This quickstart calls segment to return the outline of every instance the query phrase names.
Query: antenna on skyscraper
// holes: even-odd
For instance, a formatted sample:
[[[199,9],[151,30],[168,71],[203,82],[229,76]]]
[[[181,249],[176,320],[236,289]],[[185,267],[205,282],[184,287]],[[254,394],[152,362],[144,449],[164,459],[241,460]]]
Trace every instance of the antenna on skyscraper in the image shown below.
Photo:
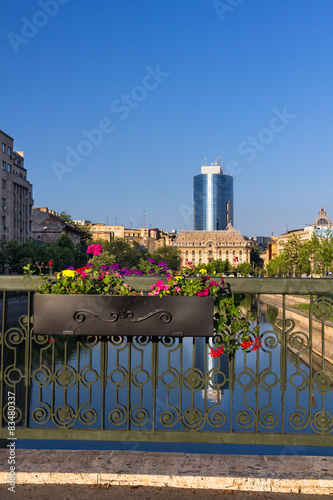
[[[143,214],[143,220],[142,218],[143,222],[143,226],[145,229],[146,225],[146,212],[144,209]]]

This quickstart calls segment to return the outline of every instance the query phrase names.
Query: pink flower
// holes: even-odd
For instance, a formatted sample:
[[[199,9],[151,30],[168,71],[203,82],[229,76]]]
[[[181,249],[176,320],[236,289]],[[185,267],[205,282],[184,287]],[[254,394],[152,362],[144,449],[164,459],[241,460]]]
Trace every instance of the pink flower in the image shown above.
[[[87,253],[89,253],[98,256],[102,254],[103,249],[102,245],[98,244],[91,244],[93,245],[89,245],[87,249]]]
[[[205,289],[201,291],[196,293],[196,296],[201,296],[201,297],[209,295],[209,288],[205,288]]]
[[[210,286],[217,286],[218,287],[219,286],[215,281],[211,281],[209,285]]]

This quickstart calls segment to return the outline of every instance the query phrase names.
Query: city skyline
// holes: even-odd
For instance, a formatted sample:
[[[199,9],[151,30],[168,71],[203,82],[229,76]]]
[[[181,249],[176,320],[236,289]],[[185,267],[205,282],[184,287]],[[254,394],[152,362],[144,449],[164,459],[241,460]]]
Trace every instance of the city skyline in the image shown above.
[[[22,0],[13,0],[9,5],[0,4],[0,32],[4,73],[0,86],[2,104],[0,128],[15,139],[15,150],[24,151],[29,180],[33,185],[35,206],[46,206],[59,213],[65,209],[73,218],[140,227],[145,210],[146,226],[169,230],[193,229],[193,179],[206,159],[210,164],[220,155],[223,168],[234,180],[234,228],[249,236],[278,234],[310,224],[322,204],[332,217],[333,209],[330,195],[330,133],[332,128],[331,67],[332,37],[330,22],[333,6],[329,1],[295,0],[292,4],[286,0],[256,1],[255,8],[247,2],[171,0],[167,4],[151,1],[123,0],[101,1],[93,7],[70,0],[42,0],[27,3]]]

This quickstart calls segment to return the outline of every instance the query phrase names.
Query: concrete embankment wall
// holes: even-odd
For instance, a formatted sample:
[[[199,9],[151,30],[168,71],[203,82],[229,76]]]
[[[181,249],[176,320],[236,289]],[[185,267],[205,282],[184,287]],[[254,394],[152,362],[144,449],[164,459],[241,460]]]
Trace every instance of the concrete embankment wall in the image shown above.
[[[307,337],[309,334],[309,314],[294,309],[290,306],[301,303],[310,302],[310,298],[302,297],[286,296],[286,318],[295,321],[295,326],[292,332],[303,332]],[[320,370],[322,366],[322,354],[323,350],[322,341],[322,322],[312,316],[312,363],[314,370]],[[333,373],[333,323],[330,321],[325,321],[325,332],[324,336],[325,342],[325,350],[324,354],[325,368]],[[282,300],[282,295],[274,295],[262,294],[259,299],[264,303],[278,309],[278,318],[282,319],[283,315]],[[307,364],[309,364],[309,349],[302,353],[301,350],[294,349],[288,344],[288,348],[296,354],[299,354],[301,359]]]

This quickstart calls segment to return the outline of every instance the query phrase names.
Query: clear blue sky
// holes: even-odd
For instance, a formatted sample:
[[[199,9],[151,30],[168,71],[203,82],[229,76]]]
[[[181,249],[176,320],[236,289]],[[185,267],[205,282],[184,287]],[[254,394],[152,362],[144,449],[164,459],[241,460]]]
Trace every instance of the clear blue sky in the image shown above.
[[[147,225],[168,230],[193,228],[192,205],[193,176],[198,174],[203,161],[213,162],[220,155],[225,169],[234,175],[235,227],[250,236],[277,234],[312,223],[322,204],[333,219],[332,175],[333,75],[333,0],[221,0],[215,4],[210,0],[12,0],[0,4],[1,71],[0,92],[0,128],[15,138],[15,150],[24,150],[29,181],[33,183],[35,206],[46,206],[59,212],[65,210],[75,218],[122,224],[139,228],[145,209]],[[74,158],[68,151],[79,151]],[[98,127],[102,132],[91,134]]]

